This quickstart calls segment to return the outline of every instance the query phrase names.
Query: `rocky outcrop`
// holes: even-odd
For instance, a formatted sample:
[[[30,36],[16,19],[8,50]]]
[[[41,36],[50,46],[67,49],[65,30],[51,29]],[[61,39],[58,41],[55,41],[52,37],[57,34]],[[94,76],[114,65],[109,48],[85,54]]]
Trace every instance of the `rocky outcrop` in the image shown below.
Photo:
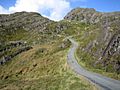
[[[32,47],[27,45],[27,42],[25,41],[10,41],[8,42],[3,45],[2,46],[0,50],[0,65],[2,65],[11,60],[13,59],[11,58],[13,58],[19,54],[21,53],[29,50],[33,48]]]
[[[29,46],[25,46],[27,47],[24,47],[18,50],[10,55],[6,56],[2,56],[4,57],[0,60],[0,65],[3,65],[7,62],[11,60],[13,59],[11,58],[15,58],[14,57],[21,53],[29,50],[33,48]]]
[[[110,22],[111,21],[116,19],[117,21],[120,17],[120,12],[107,13],[99,12],[92,8],[76,8],[74,9],[70,12],[63,18],[66,20],[73,20],[81,22],[86,23],[92,24],[100,22],[102,20],[103,21],[109,18]]]
[[[46,25],[50,23],[51,21],[52,23],[52,21],[48,19],[41,16],[40,14],[32,12],[17,12],[17,13],[6,15],[0,15],[0,28],[12,30],[15,29],[22,28],[29,31],[30,30],[31,31],[35,30],[42,31]]]
[[[0,53],[4,53],[4,52],[12,49],[13,48],[20,46],[25,46],[26,44],[26,42],[20,41],[9,41],[11,42],[7,42],[9,43],[7,44],[2,48],[0,49]]]
[[[106,48],[104,49],[106,50],[103,50],[101,58],[99,59],[99,63],[102,63],[103,66],[107,68],[107,67],[111,66],[114,70],[115,71],[118,73],[120,73],[120,33],[117,33],[114,35],[113,36],[109,42]]]
[[[78,8],[74,9],[65,16],[64,19],[69,20],[73,20],[87,23],[96,23],[100,21],[100,18],[102,18],[102,14],[98,12],[95,11],[95,9],[81,8]]]

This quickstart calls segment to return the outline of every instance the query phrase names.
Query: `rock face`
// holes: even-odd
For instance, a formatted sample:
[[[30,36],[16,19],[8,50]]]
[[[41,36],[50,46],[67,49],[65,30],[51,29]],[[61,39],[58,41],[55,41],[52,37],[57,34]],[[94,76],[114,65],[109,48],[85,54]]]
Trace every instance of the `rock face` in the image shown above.
[[[0,49],[0,53],[3,52],[4,52],[11,49],[16,47],[19,46],[25,46],[25,43],[21,41],[10,41],[7,45],[7,47],[2,47],[4,48]]]
[[[0,51],[0,65],[2,65],[11,60],[16,56],[21,53],[29,50],[33,48],[32,47],[27,45],[27,43],[22,41],[11,41],[9,42],[2,47],[0,47],[1,48]],[[14,50],[14,51],[13,52],[13,50]],[[10,54],[10,52],[11,52],[11,53]]]
[[[90,41],[88,45],[87,45],[85,50],[95,56],[97,59],[95,63],[95,65],[100,64],[103,66],[101,67],[106,67],[106,70],[110,70],[111,69],[119,73],[120,73],[120,12],[116,12],[106,13],[99,12],[94,9],[84,8],[78,8],[74,9],[70,12],[64,17],[65,20],[76,21],[89,24],[96,25],[96,27],[100,29],[100,30],[97,37],[92,41]],[[92,51],[93,47],[95,50],[96,51]],[[110,67],[112,68],[109,68]]]
[[[106,66],[106,68],[110,66],[112,66],[112,70],[113,69],[118,73],[120,73],[120,31],[118,32],[112,36],[112,37],[103,51],[101,57],[102,57],[100,61],[100,63],[102,63],[105,68]]]
[[[7,62],[11,60],[13,59],[11,58],[13,58],[19,54],[21,53],[29,50],[33,48],[29,46],[25,46],[27,47],[23,47],[10,55],[6,56],[3,56],[2,60],[1,58],[0,61],[0,65],[3,65]]]

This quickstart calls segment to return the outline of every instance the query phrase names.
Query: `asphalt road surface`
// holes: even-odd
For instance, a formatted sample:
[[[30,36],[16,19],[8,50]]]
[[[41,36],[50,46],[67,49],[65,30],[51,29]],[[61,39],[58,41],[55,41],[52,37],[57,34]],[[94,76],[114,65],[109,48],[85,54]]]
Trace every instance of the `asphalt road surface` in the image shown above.
[[[78,43],[73,40],[74,39],[68,39],[71,41],[72,45],[72,46],[69,51],[68,54],[67,59],[68,57],[67,62],[68,64],[76,73],[85,77],[89,80],[95,84],[99,87],[101,88],[99,89],[106,90],[120,90],[120,81],[116,80],[103,76],[99,74],[88,71],[82,67],[78,64],[77,60],[76,60],[74,55],[76,50],[78,47]]]

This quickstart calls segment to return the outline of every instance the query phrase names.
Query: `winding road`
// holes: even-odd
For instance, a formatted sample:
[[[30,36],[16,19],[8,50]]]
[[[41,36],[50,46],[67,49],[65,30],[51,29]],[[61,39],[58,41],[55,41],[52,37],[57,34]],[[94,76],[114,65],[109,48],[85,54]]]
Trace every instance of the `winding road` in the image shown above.
[[[68,64],[76,73],[85,77],[89,80],[95,84],[99,87],[101,88],[99,89],[106,90],[120,90],[120,81],[116,80],[103,76],[99,74],[88,71],[82,67],[78,64],[77,60],[76,60],[74,55],[76,50],[78,47],[78,43],[73,40],[74,39],[68,38],[71,42],[72,44],[72,46],[69,51],[68,54],[67,59],[68,57],[67,62]]]

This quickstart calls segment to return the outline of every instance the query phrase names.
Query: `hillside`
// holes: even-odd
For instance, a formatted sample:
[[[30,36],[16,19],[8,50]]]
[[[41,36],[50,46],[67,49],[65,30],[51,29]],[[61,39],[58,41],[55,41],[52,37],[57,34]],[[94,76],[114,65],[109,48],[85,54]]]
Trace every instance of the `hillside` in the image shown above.
[[[103,23],[103,21],[106,22],[104,21],[112,22],[119,21],[120,13],[120,12],[109,12],[107,13],[103,12],[99,12],[92,8],[76,8],[72,10],[64,17],[65,20],[69,20],[83,22],[84,23],[93,24],[98,23],[102,21]]]
[[[78,36],[76,36],[77,39],[80,44],[79,50],[77,51],[78,57],[82,60],[78,62],[82,62],[87,64],[85,66],[90,68],[91,67],[96,68],[102,70],[106,71],[104,72],[109,72],[111,73],[116,72],[118,75],[120,72],[120,39],[119,41],[120,35],[120,12],[103,13],[93,10],[95,9],[83,8],[78,8],[74,9],[65,16],[65,20],[75,21],[85,23],[91,25],[89,26],[93,25],[94,27],[95,28],[86,27],[86,30],[81,31],[81,34]],[[119,76],[114,75],[110,77],[114,77],[119,78]],[[100,71],[101,73],[104,71]]]
[[[71,90],[78,89],[83,90],[83,89],[87,90],[92,89],[97,89],[92,85],[90,85],[90,83],[84,80],[83,77],[80,77],[73,72],[69,67],[66,61],[68,48],[70,47],[70,43],[68,40],[64,39],[72,33],[66,28],[71,27],[76,24],[62,21],[59,23],[60,22],[55,22],[41,16],[40,14],[32,12],[19,12],[8,15],[0,15],[0,90],[7,90],[5,89],[14,90],[44,90]],[[63,31],[65,30],[66,32]]]
[[[79,47],[75,54],[79,64],[86,68],[86,69],[91,70],[116,79],[120,79],[120,28],[120,12],[115,12],[107,13],[99,12],[94,9],[82,8],[75,8],[65,16],[64,19],[58,22],[52,21],[44,17],[37,13],[33,12],[17,12],[12,14],[6,15],[0,15],[0,73],[0,90],[4,90],[8,89],[13,90],[13,89],[18,90],[34,90],[32,89],[39,90],[91,90],[96,90],[97,88],[93,85],[92,85],[81,77],[75,74],[70,68],[67,64],[67,54],[71,44],[69,40],[65,39],[70,36],[71,36],[79,43]]]

